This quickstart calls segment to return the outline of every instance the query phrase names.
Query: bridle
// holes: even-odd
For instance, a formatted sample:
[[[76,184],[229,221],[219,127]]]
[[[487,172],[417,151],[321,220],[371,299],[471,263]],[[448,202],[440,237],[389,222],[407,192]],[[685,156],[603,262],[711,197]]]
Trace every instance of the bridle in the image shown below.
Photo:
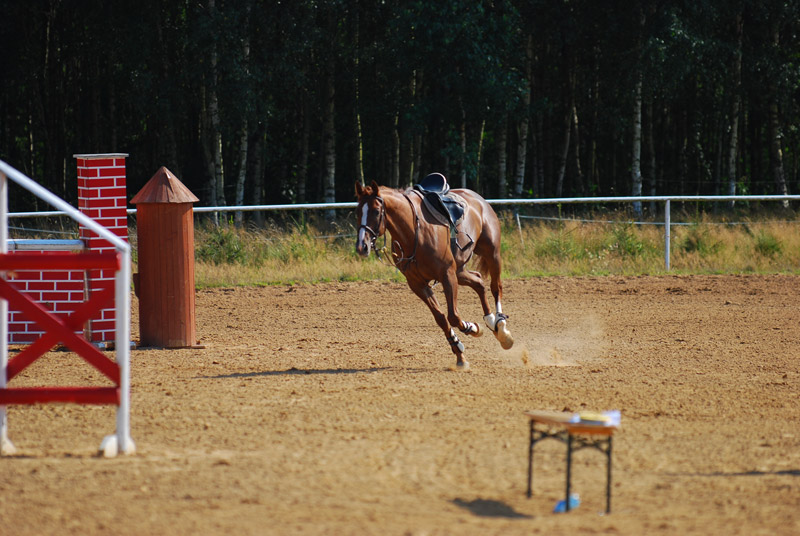
[[[364,223],[359,226],[359,231],[364,230],[371,236],[370,241],[370,246],[377,254],[378,250],[376,247],[376,242],[381,233],[384,237],[384,246],[380,249],[382,250],[386,247],[385,229],[385,206],[383,198],[377,195],[375,197],[380,206],[377,226],[376,230],[371,228],[370,226]]]
[[[379,203],[380,207],[377,226],[377,231],[365,223],[359,226],[359,232],[362,228],[371,235],[370,245],[378,257],[402,272],[406,271],[412,263],[416,263],[416,252],[419,239],[420,221],[416,208],[410,198],[404,193],[403,195],[408,201],[414,215],[415,221],[415,226],[414,247],[410,257],[402,257],[403,249],[399,242],[393,241],[393,249],[397,248],[401,253],[400,257],[392,253],[391,258],[386,252],[386,238],[385,231],[386,213],[385,204],[383,198],[378,195],[374,196]],[[384,244],[379,249],[376,245],[377,240],[382,234],[384,238]]]

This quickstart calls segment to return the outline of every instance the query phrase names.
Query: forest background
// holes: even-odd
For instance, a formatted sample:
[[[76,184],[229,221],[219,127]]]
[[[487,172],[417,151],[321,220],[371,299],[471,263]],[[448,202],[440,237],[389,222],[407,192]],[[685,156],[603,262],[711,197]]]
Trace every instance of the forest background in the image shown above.
[[[488,198],[692,194],[780,194],[800,191],[800,2],[774,0],[597,2],[592,0],[382,0],[196,0],[190,1],[0,0],[1,14],[0,157],[68,200],[77,198],[73,153],[128,152],[128,190],[133,195],[163,164],[176,174],[206,205],[352,201],[354,180],[398,186],[413,184],[430,171],[443,171],[453,185],[473,188]],[[35,198],[12,190],[11,210],[39,209]]]

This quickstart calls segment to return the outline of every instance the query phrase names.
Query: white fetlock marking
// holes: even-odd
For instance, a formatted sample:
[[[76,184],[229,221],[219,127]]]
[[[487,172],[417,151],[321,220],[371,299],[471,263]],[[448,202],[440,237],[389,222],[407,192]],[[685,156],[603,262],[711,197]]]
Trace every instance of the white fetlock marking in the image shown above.
[[[476,337],[480,337],[482,334],[480,327],[475,323],[464,321],[464,328],[462,331],[464,334],[469,335]]]
[[[491,313],[484,316],[484,319],[487,326],[492,332],[496,331],[496,317],[494,313]]]

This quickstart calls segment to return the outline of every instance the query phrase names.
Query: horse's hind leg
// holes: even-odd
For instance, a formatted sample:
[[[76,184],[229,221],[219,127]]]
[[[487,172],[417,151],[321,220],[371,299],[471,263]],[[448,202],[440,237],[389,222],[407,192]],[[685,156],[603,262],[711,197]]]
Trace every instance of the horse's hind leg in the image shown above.
[[[469,370],[469,364],[464,355],[465,348],[451,327],[446,316],[441,310],[437,299],[433,291],[427,283],[420,283],[412,285],[409,281],[409,286],[414,293],[428,306],[436,322],[442,330],[457,360],[456,366],[460,370]]]

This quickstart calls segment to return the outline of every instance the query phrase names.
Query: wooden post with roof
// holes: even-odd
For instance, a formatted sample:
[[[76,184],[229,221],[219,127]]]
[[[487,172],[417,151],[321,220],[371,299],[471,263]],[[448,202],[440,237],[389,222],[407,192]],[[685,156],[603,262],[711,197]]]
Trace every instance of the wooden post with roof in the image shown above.
[[[177,177],[165,167],[161,167],[140,191],[132,198],[131,203],[137,205],[138,273],[133,276],[139,302],[140,346],[175,348],[197,346],[195,323],[194,229],[193,214],[193,203],[200,200],[183,185]]]

